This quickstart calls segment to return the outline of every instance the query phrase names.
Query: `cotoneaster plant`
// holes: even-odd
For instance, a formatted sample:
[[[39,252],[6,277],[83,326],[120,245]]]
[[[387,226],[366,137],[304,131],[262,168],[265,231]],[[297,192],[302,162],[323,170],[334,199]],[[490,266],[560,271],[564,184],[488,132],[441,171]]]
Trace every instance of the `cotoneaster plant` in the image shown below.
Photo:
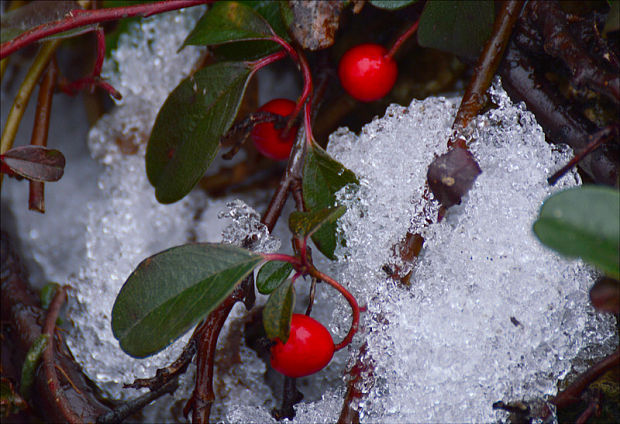
[[[257,150],[265,156],[274,160],[285,160],[289,155],[297,134],[298,126],[293,127],[287,131],[286,128],[276,129],[273,123],[261,123],[254,126],[251,132],[251,137]],[[285,117],[291,115],[295,110],[296,104],[293,100],[279,98],[270,101],[266,103],[258,109],[258,112],[270,112]]]

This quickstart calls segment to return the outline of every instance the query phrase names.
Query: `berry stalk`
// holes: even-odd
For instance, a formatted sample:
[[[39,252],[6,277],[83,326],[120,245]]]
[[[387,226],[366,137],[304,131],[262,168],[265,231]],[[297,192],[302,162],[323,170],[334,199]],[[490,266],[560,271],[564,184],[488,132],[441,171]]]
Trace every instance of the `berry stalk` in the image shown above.
[[[416,32],[419,25],[419,20],[417,20],[409,29],[398,38],[385,56],[387,59],[392,59],[395,54],[405,41],[408,39]]]

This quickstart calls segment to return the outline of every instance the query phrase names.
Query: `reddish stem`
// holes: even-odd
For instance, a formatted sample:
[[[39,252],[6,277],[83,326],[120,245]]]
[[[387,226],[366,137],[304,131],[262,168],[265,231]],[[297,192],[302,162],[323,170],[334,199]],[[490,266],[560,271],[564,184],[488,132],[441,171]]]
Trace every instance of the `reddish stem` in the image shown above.
[[[304,125],[306,133],[306,143],[308,143],[308,145],[312,145],[314,139],[313,137],[311,125],[311,112],[309,102],[304,109],[304,121],[305,125]]]
[[[296,257],[284,254],[272,253],[262,253],[262,257],[268,261],[276,261],[287,262],[297,267],[301,267],[302,263],[300,259]]]
[[[37,26],[0,45],[0,59],[1,59],[26,46],[46,37],[76,28],[93,24],[137,16],[147,17],[152,15],[207,3],[213,2],[215,0],[173,0],[137,5],[102,9],[90,10],[76,9],[69,12],[62,19]]]
[[[304,80],[304,87],[302,93],[297,101],[296,106],[285,129],[287,132],[292,126],[294,121],[301,111],[302,108],[306,102],[311,97],[313,86],[311,73],[308,62],[303,54],[299,54],[288,42],[277,35],[275,33],[271,39],[271,40],[281,45],[291,57],[298,65],[302,72]]]
[[[248,62],[248,64],[252,69],[252,74],[264,67],[285,57],[287,52],[279,51],[252,62]]]
[[[317,269],[313,267],[309,270],[310,275],[317,278],[333,287],[342,294],[351,306],[353,316],[351,326],[348,333],[342,341],[335,345],[335,350],[340,350],[350,344],[358,328],[359,320],[359,307],[356,300],[352,294],[341,285],[333,279],[317,270]]]
[[[419,18],[409,29],[398,38],[385,56],[388,59],[392,59],[395,54],[405,41],[411,37],[417,30],[419,23]]]
[[[92,77],[100,76],[105,56],[105,50],[106,46],[105,41],[105,35],[103,29],[99,26],[95,32],[97,44],[97,56],[95,64],[92,73]]]
[[[67,94],[72,96],[86,87],[92,87],[99,86],[111,96],[118,100],[122,99],[122,95],[110,84],[102,80],[100,76],[105,56],[105,35],[102,28],[97,28],[96,32],[97,44],[97,57],[93,69],[89,75],[72,82],[61,81],[60,85],[60,89]]]

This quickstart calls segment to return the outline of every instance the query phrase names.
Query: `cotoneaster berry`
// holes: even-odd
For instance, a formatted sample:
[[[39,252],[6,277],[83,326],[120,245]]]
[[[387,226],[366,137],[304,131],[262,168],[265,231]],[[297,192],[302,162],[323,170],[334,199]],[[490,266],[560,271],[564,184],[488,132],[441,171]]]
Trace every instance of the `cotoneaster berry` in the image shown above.
[[[285,375],[293,378],[306,376],[317,372],[327,365],[333,356],[335,348],[333,340],[330,334],[322,324],[308,316],[300,314],[293,314],[291,322],[290,337],[285,345],[278,338],[275,345],[271,349],[271,366],[276,370]]]
[[[353,97],[361,101],[367,102],[379,99],[386,95],[392,88],[396,80],[398,71],[396,63],[391,57],[387,56],[387,51],[383,46],[375,44],[363,44],[355,47],[346,52],[342,58],[339,65],[339,78],[344,89]]]
[[[286,138],[282,138],[281,134],[284,129],[276,130],[273,123],[262,123],[256,125],[251,132],[251,136],[258,151],[264,155],[274,160],[282,160],[288,158],[295,139],[298,127],[292,127]],[[287,116],[294,112],[296,103],[287,99],[275,99],[268,102],[257,110],[269,112],[283,116]]]

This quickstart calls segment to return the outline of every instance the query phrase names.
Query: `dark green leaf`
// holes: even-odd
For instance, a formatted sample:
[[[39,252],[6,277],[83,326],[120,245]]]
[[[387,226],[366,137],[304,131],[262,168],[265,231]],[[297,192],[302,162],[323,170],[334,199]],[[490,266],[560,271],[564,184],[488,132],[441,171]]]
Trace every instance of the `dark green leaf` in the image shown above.
[[[157,199],[162,203],[171,203],[179,200],[189,193],[205,172],[213,160],[219,148],[220,138],[230,127],[237,113],[250,76],[250,69],[246,63],[232,62],[222,62],[207,67],[181,82],[169,96],[159,112],[148,143],[146,155],[146,170],[150,183],[155,187]]]
[[[609,0],[610,8],[607,16],[605,25],[602,32],[603,35],[606,36],[608,32],[616,31],[620,29],[620,1],[616,0]]]
[[[33,343],[27,353],[22,367],[20,389],[20,393],[24,398],[29,399],[37,367],[42,355],[46,348],[49,340],[49,334],[41,334]]]
[[[290,326],[295,300],[295,291],[291,280],[288,280],[283,283],[272,293],[267,302],[263,311],[263,323],[267,336],[271,339],[279,338],[285,344],[288,339],[290,331]]]
[[[20,176],[33,181],[48,182],[58,181],[64,173],[65,161],[64,155],[59,151],[41,146],[29,145],[14,147],[1,156],[1,160],[11,171]]]
[[[473,59],[477,58],[485,43],[491,34],[494,21],[494,2],[490,0],[470,0],[466,1],[428,1],[420,18],[420,23],[418,31],[418,41],[421,46],[434,48],[468,58]]]
[[[64,18],[66,14],[73,10],[82,8],[76,1],[50,1],[42,2],[41,1],[28,3],[16,9],[7,12],[3,12],[0,18],[0,39],[2,43],[9,41],[26,31],[40,25],[47,24]],[[47,37],[41,40],[47,40],[55,38],[67,38],[79,35],[93,30],[96,24],[86,26],[77,28]]]
[[[324,225],[335,223],[337,219],[341,217],[346,212],[346,207],[342,206],[331,208],[327,208],[305,212],[296,211],[292,212],[289,218],[289,227],[294,234],[302,238],[311,236],[320,228]]]
[[[256,280],[256,284],[258,291],[262,294],[268,294],[274,291],[290,274],[294,267],[288,262],[271,261],[264,264],[258,272]]]
[[[215,56],[222,60],[238,61],[247,60],[254,60],[275,52],[282,47],[271,41],[242,41],[234,43],[218,46],[214,46],[213,49]],[[280,7],[284,3],[280,1],[264,0],[245,1],[243,4],[252,8],[265,18],[275,32],[281,37],[286,40],[290,40],[287,29],[282,17]]]
[[[374,6],[378,8],[391,10],[395,10],[403,8],[412,4],[418,0],[370,0],[370,3]]]
[[[304,165],[302,186],[305,205],[310,210],[324,209],[335,206],[336,201],[335,193],[347,184],[359,182],[355,174],[333,159],[323,150],[323,149],[315,145],[308,152]],[[313,234],[312,239],[320,251],[328,258],[335,259],[334,252],[336,245],[336,224],[332,222],[325,225]]]
[[[201,319],[217,307],[252,270],[262,260],[262,256],[230,245],[205,243],[179,246],[162,252],[144,260],[128,278],[117,297],[112,312],[112,329],[123,350],[134,357],[145,357],[160,351],[182,335]]]
[[[266,20],[257,12],[244,4],[232,1],[228,2],[221,1],[214,4],[197,23],[193,30],[186,39],[183,45],[214,45],[240,41],[257,40],[268,38],[273,34],[270,26]]]
[[[563,191],[548,198],[543,204],[537,220],[534,224],[534,231],[542,242],[560,253],[570,257],[580,257],[592,264],[608,275],[616,279],[620,279],[620,192],[611,188],[596,186],[584,186]]]
[[[55,295],[58,288],[59,288],[59,283],[52,282],[45,285],[41,290],[40,296],[41,306],[44,310],[48,309],[51,302]]]

